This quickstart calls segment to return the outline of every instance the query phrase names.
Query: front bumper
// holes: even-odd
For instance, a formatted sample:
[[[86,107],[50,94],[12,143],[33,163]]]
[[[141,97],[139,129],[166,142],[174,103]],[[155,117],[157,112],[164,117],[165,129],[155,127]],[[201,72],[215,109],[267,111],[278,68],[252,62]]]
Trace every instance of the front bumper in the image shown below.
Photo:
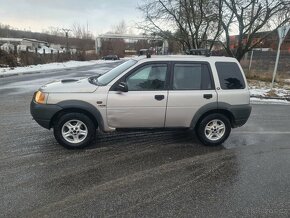
[[[39,125],[47,129],[50,129],[51,127],[51,121],[54,115],[62,109],[61,107],[57,105],[43,104],[39,104],[32,100],[30,106],[30,111],[33,118]]]

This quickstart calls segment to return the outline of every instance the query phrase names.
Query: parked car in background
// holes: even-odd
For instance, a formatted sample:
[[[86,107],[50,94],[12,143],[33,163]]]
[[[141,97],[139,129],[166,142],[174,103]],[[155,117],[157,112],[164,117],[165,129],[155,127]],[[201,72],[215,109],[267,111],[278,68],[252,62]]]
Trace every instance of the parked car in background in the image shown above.
[[[116,55],[108,55],[106,56],[105,56],[101,59],[106,60],[119,60],[120,58]]]

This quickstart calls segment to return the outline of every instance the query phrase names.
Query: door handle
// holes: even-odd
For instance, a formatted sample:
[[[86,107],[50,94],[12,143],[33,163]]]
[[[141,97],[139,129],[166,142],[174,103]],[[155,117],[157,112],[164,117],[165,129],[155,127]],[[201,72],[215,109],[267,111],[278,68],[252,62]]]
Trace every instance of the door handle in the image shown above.
[[[163,100],[165,97],[164,95],[155,95],[155,99],[159,101]]]
[[[202,96],[206,99],[209,99],[213,97],[213,95],[211,94],[205,94]]]

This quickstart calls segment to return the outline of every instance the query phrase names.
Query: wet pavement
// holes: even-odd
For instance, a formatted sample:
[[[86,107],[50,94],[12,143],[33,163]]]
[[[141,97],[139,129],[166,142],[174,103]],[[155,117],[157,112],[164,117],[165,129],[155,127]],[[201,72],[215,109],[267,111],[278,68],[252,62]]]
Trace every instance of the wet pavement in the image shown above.
[[[81,77],[103,72],[111,68],[109,64],[81,68],[4,78],[0,78],[0,184],[0,217],[171,217],[290,217],[290,106],[282,105],[254,105],[250,119],[244,127],[234,129],[224,145],[217,147],[202,146],[191,131],[183,131],[122,133],[99,134],[95,145],[83,150],[67,150],[56,143],[52,131],[41,128],[32,120],[29,110],[30,101],[34,90],[44,83],[57,78]]]

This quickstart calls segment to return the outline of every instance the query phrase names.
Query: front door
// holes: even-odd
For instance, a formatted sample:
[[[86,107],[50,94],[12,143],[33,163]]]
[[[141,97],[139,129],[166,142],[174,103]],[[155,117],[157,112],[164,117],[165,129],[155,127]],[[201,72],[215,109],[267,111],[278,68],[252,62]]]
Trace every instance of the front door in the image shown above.
[[[164,127],[166,107],[167,103],[168,93],[166,85],[167,84],[168,64],[164,63],[156,63],[152,62],[152,63],[139,67],[128,75],[122,80],[126,82],[128,88],[128,92],[110,91],[109,90],[107,104],[107,117],[109,126],[116,128],[153,128]]]

